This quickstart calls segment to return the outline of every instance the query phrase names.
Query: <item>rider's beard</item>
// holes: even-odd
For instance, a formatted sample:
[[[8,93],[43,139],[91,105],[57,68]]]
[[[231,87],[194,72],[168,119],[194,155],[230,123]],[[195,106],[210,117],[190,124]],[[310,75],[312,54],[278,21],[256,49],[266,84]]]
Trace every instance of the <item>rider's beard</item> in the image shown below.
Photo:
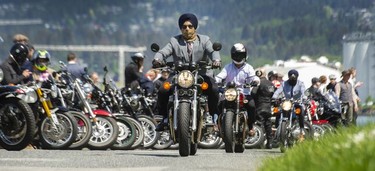
[[[195,30],[188,30],[186,31],[182,31],[182,34],[185,40],[188,41],[194,41],[196,38],[196,34]]]
[[[295,86],[297,83],[297,79],[289,79],[288,82],[291,86]]]

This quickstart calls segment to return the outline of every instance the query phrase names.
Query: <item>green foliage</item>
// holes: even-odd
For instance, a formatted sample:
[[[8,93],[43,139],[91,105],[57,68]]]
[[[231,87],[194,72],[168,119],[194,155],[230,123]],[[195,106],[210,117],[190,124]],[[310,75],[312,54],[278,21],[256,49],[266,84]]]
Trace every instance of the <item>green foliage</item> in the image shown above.
[[[336,133],[325,136],[318,140],[309,141],[299,144],[286,152],[284,156],[267,159],[258,171],[296,171],[300,170],[309,171],[330,171],[334,170],[347,171],[359,170],[364,171],[370,171],[375,170],[375,154],[374,156],[375,146],[375,124],[369,124],[362,127],[341,128]]]

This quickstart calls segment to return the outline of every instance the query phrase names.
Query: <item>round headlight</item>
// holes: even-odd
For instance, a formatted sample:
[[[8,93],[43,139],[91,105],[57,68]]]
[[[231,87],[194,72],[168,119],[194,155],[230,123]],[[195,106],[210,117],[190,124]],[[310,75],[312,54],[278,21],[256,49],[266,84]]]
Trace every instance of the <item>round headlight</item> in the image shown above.
[[[282,104],[281,106],[283,110],[288,111],[290,110],[292,106],[292,102],[289,100],[285,100]]]
[[[225,99],[228,101],[233,101],[235,100],[237,96],[237,93],[236,89],[232,88],[228,89],[224,92]]]
[[[91,92],[93,88],[91,84],[87,83],[86,82],[83,86],[83,89],[86,94],[92,93]]]
[[[194,77],[192,73],[189,71],[185,70],[181,72],[180,72],[177,78],[177,81],[178,85],[184,88],[187,88],[192,86],[194,82]]]

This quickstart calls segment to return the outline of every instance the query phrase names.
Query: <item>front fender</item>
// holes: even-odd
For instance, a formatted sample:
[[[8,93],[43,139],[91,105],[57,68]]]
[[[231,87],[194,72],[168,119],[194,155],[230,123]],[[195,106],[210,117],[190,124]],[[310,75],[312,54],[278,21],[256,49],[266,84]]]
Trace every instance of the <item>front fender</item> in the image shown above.
[[[104,116],[108,117],[112,116],[110,112],[107,111],[102,109],[95,109],[97,110],[93,110],[93,113],[96,115],[100,116]]]

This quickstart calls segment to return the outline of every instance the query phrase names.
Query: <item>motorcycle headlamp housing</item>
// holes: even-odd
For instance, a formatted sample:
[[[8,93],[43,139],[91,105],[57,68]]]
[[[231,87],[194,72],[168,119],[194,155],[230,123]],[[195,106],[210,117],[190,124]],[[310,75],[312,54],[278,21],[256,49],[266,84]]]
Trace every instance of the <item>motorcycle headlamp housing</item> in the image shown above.
[[[3,71],[0,67],[0,83],[2,81],[4,76]]]
[[[232,101],[236,100],[237,96],[237,92],[236,89],[232,88],[227,89],[224,93],[224,96],[227,101]]]
[[[86,94],[87,94],[91,93],[93,88],[91,84],[87,83],[86,82],[83,86],[83,89]]]
[[[177,81],[178,85],[184,88],[188,88],[192,86],[194,83],[194,78],[193,74],[189,71],[188,70],[184,70],[182,71],[181,71],[177,77]]]
[[[292,102],[289,100],[285,100],[281,105],[282,110],[287,111],[291,110],[292,106]]]
[[[51,88],[51,97],[53,98],[57,98],[58,94],[57,86],[56,85],[52,85]]]

